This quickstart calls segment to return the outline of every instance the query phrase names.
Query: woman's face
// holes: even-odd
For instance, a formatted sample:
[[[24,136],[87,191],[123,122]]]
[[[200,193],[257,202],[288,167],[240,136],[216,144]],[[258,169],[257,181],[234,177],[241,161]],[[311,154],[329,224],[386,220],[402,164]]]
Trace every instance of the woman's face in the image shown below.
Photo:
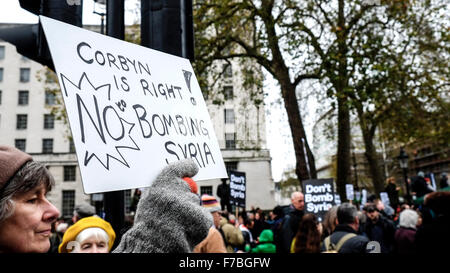
[[[104,239],[94,235],[95,236],[91,236],[83,241],[80,245],[80,249],[76,252],[79,253],[107,253],[109,252],[108,248],[108,244]]]
[[[26,193],[20,195],[13,198],[15,204],[14,213],[0,224],[0,252],[38,252],[40,253],[47,252],[50,247],[51,225],[59,217],[59,211],[46,198],[47,191],[44,184],[33,189]]]

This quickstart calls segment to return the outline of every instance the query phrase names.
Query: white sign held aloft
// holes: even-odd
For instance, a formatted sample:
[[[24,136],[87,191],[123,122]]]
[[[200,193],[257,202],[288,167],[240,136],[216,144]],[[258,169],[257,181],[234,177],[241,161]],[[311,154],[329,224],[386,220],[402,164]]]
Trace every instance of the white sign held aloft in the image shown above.
[[[382,202],[386,205],[390,205],[390,201],[387,193],[385,192],[380,192],[380,197]]]
[[[203,96],[189,60],[147,48],[86,30],[42,16],[40,18],[56,70],[70,125],[80,168],[84,190],[87,194],[136,188],[148,187],[162,169],[168,164],[186,158],[193,158],[200,170],[193,180],[199,180],[228,177],[221,153]]]
[[[353,200],[354,198],[354,188],[352,184],[346,184],[346,196],[347,200]]]

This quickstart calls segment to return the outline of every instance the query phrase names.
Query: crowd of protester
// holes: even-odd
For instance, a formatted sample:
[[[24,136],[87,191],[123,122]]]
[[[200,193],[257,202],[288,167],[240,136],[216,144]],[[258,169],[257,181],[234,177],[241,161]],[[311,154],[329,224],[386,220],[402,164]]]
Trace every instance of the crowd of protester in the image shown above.
[[[115,244],[116,233],[108,222],[95,214],[95,208],[88,203],[75,207],[71,221],[67,223],[59,217],[59,212],[46,196],[54,184],[53,178],[43,164],[33,161],[31,156],[12,147],[0,146],[0,252],[100,253],[117,252],[141,252],[252,253],[396,253],[404,254],[441,252],[450,242],[450,193],[446,175],[442,175],[439,191],[429,185],[422,173],[412,179],[411,186],[415,199],[400,199],[394,182],[389,178],[386,188],[390,200],[389,204],[383,203],[377,195],[371,194],[365,204],[354,204],[350,201],[331,207],[320,222],[314,214],[306,213],[303,192],[294,192],[291,196],[291,204],[287,206],[277,206],[268,211],[253,207],[249,210],[228,211],[230,207],[210,195],[199,195],[196,182],[191,179],[198,171],[198,166],[190,159],[173,163],[164,168],[150,187],[138,195],[134,203],[136,213],[130,226],[121,232],[120,241]]]

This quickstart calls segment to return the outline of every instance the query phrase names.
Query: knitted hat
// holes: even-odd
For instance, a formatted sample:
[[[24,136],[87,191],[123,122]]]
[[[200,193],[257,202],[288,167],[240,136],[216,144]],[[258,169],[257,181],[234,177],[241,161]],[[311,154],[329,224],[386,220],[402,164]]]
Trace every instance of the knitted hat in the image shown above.
[[[211,213],[222,210],[219,203],[215,197],[210,195],[204,194],[201,198],[201,202],[203,207],[208,209]]]
[[[95,227],[103,229],[107,233],[109,237],[108,250],[111,250],[116,237],[116,235],[111,225],[107,222],[99,217],[95,216],[90,216],[92,217],[87,217],[80,220],[75,223],[75,224],[68,228],[63,237],[62,242],[59,246],[58,251],[60,253],[67,253],[67,244],[72,241],[75,241],[79,233],[85,229]]]
[[[25,163],[32,160],[31,156],[13,147],[2,145],[0,145],[0,189],[7,185],[6,184],[17,172]]]
[[[192,193],[198,194],[198,187],[195,181],[189,177],[184,177],[183,180],[188,183],[188,184],[190,188]]]
[[[91,205],[86,203],[82,203],[82,204],[76,206],[75,208],[75,212],[78,214],[79,218],[83,218],[87,217],[92,216],[95,214],[95,207]]]

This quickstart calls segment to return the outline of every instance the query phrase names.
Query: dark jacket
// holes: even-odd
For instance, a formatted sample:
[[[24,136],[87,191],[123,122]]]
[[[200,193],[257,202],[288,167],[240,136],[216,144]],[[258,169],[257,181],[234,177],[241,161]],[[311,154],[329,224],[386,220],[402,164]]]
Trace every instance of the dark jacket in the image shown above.
[[[416,253],[416,247],[415,240],[416,230],[411,228],[407,228],[401,227],[396,231],[395,236],[395,247],[396,253],[403,254],[411,254]]]
[[[367,237],[358,235],[351,238],[346,241],[342,246],[339,251],[339,253],[366,253],[366,246],[369,241]],[[340,239],[349,233],[357,233],[354,229],[347,225],[338,225],[335,229],[331,236],[330,241],[332,244],[337,245]],[[326,250],[325,243],[322,243],[321,250],[322,252]]]
[[[364,232],[368,238],[372,241],[376,241],[380,243],[381,253],[389,253],[393,252],[395,244],[395,234],[396,228],[394,222],[388,219],[381,214],[379,214],[379,217],[376,223],[374,223],[368,218],[366,222],[364,228]]]
[[[424,253],[448,253],[449,249],[450,241],[450,216],[440,215],[428,222],[424,221],[423,225],[417,230],[416,234],[416,238],[417,252]]]
[[[304,211],[300,211],[291,206],[288,214],[284,218],[281,224],[281,228],[279,232],[278,236],[276,236],[276,241],[277,253],[290,253],[291,243],[297,232],[299,224],[304,214]]]
[[[387,192],[391,206],[392,208],[396,209],[398,204],[399,204],[399,199],[398,192],[396,184],[389,183],[386,187],[385,190]]]
[[[428,193],[430,193],[433,191],[428,188],[428,185],[426,181],[423,177],[419,176],[416,176],[412,178],[411,186],[413,192],[416,192],[416,197],[419,198],[423,196]]]

